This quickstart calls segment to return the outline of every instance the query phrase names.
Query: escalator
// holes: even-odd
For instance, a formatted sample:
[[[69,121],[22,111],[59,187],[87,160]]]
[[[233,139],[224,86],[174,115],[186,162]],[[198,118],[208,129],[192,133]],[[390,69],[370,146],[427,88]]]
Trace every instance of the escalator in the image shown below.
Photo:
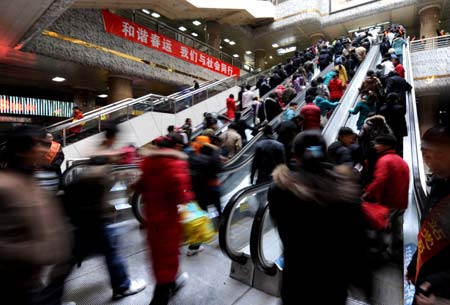
[[[266,199],[269,183],[246,187],[234,194],[225,207],[223,220],[219,230],[219,240],[222,251],[232,260],[232,264],[230,276],[270,294],[279,295],[280,275],[282,261],[278,261],[282,253],[278,234],[270,220],[268,207],[266,205]],[[368,54],[366,59],[359,68],[342,98],[342,103],[335,110],[324,129],[323,134],[326,139],[335,139],[339,128],[345,124],[348,118],[348,110],[356,104],[359,93],[358,89],[365,77],[368,70],[375,65],[376,61],[379,57],[378,47],[373,47]],[[345,113],[345,118],[343,122],[341,118]]]

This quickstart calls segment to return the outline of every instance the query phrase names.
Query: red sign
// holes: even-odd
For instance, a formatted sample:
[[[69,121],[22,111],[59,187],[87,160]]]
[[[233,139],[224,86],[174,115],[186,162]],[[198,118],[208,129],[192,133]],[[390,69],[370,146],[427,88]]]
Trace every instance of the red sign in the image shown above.
[[[120,37],[146,46],[152,48],[196,65],[206,68],[218,73],[228,76],[234,75],[239,76],[241,72],[239,68],[197,50],[153,31],[107,11],[103,10],[102,12],[106,31],[107,32]]]

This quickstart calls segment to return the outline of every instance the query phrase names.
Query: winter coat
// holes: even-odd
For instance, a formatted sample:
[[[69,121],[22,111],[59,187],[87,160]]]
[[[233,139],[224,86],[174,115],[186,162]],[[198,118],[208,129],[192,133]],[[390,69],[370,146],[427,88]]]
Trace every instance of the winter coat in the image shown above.
[[[299,75],[293,82],[294,87],[297,94],[302,91],[304,86],[306,85],[305,81],[305,77],[303,75]]]
[[[345,66],[341,64],[342,65],[339,65],[335,66],[335,69],[338,70],[338,77],[344,85],[348,83],[348,77],[347,72]]]
[[[390,93],[396,93],[402,96],[404,92],[408,92],[411,91],[412,87],[405,79],[400,76],[396,75],[392,75],[386,78],[386,96]]]
[[[261,84],[261,86],[259,92],[259,96],[262,97],[264,97],[271,89],[270,85],[265,81]]]
[[[284,91],[282,95],[282,99],[285,106],[287,106],[291,100],[295,98],[297,94],[297,92],[291,87],[287,87]]]
[[[332,79],[329,83],[328,87],[330,92],[330,100],[339,100],[343,95],[345,87],[345,85],[339,78],[337,79]]]
[[[305,130],[316,129],[320,129],[320,123],[321,109],[317,106],[312,103],[307,103],[306,105],[302,107],[300,114],[304,117],[303,129]]]
[[[283,144],[271,138],[270,138],[259,141],[256,145],[254,157],[252,163],[250,180],[252,184],[254,179],[255,174],[257,174],[257,178],[256,183],[260,183],[272,180],[271,174],[277,165],[285,163],[285,152]]]
[[[220,137],[222,144],[222,148],[224,148],[227,152],[227,156],[228,158],[232,158],[237,152],[241,150],[242,146],[242,139],[238,132],[236,130],[232,129],[229,128],[225,133],[223,133]]]
[[[333,142],[328,148],[328,156],[330,160],[331,163],[338,165],[344,165],[342,164],[348,165],[353,168],[354,162],[352,156],[352,152],[351,148],[344,146],[342,142],[338,141]]]
[[[269,82],[269,84],[272,90],[274,88],[278,85],[281,84],[282,80],[282,78],[277,73],[273,73],[270,77]]]
[[[325,84],[321,83],[323,84],[318,84],[317,89],[317,94],[327,99],[329,99],[330,93],[328,88]]]
[[[71,127],[68,131],[73,134],[80,134],[83,127],[86,123],[81,123],[81,124]],[[73,116],[72,121],[73,122],[75,122],[84,118],[83,112],[79,110],[76,110]]]
[[[271,98],[266,98],[262,104],[259,108],[258,113],[259,111],[258,116],[262,122],[267,119],[268,122],[272,121],[276,116],[282,112],[282,109],[279,103]]]
[[[362,47],[359,47],[355,48],[355,52],[358,59],[360,63],[365,59],[367,51],[366,48],[365,48],[361,46]]]
[[[448,299],[450,299],[450,247],[446,247],[428,260],[421,268],[416,283],[416,289],[426,281],[430,283],[432,287],[432,291],[436,296]],[[423,222],[433,207],[450,194],[450,180],[438,178],[434,176],[429,183],[431,189],[426,201],[421,220]],[[417,256],[417,250],[408,267],[408,273],[414,276],[416,274]],[[446,231],[445,234],[449,236],[450,232]]]
[[[232,98],[227,98],[226,101],[227,110],[226,115],[229,119],[234,119],[235,115],[236,107],[236,103],[234,99]]]
[[[278,228],[278,232],[283,245],[284,266],[281,293],[281,298],[284,305],[299,304],[299,287],[306,292],[301,296],[302,304],[324,304],[342,305],[346,304],[347,288],[352,282],[361,284],[365,282],[365,288],[370,287],[366,255],[367,243],[364,231],[364,222],[359,203],[359,191],[355,182],[346,174],[338,173],[331,168],[313,172],[301,168],[296,172],[290,172],[287,167],[279,165],[273,173],[274,183],[268,193],[268,202],[272,219]],[[323,281],[324,275],[338,275],[339,281],[328,287],[325,294],[322,286],[317,284]],[[333,259],[330,259],[330,249],[340,249],[333,252]],[[300,242],[305,247],[299,247]]]
[[[326,68],[332,61],[332,58],[328,52],[329,51],[322,50],[320,54],[318,59],[320,68],[322,70]]]
[[[317,96],[314,101],[314,102],[320,109],[322,117],[326,115],[328,110],[333,109],[340,103],[336,102],[330,102],[330,101],[326,99],[321,97],[322,96]]]
[[[398,141],[402,141],[402,138],[407,135],[407,128],[405,116],[406,111],[404,106],[400,105],[384,104],[386,105],[381,106],[379,113],[381,115],[385,118],[386,122],[392,130],[394,134]]]
[[[376,98],[378,102],[381,102],[382,96],[383,95],[381,82],[377,77],[373,76],[371,77],[366,77],[361,86],[359,90],[363,94],[368,94],[370,90],[374,93]]]
[[[70,240],[61,209],[47,192],[39,188],[33,179],[33,175],[7,169],[3,169],[0,173],[0,272],[2,276],[1,283],[2,299],[9,304],[30,304],[24,300],[27,292],[40,287],[45,267],[64,262],[69,258],[70,250]]]
[[[392,47],[395,51],[395,54],[398,55],[402,55],[403,51],[403,45],[407,46],[407,44],[403,39],[398,37],[399,38],[395,38],[392,42]]]
[[[292,142],[296,135],[302,131],[301,127],[298,126],[294,120],[290,120],[290,121],[283,122],[278,126],[277,131],[278,136],[276,140],[283,144],[285,149],[286,157],[287,162],[289,162],[292,154]]]
[[[397,64],[397,66],[395,66],[394,70],[400,77],[405,78],[405,70],[402,64],[398,63],[400,64]]]
[[[407,208],[408,204],[409,176],[409,168],[407,164],[400,156],[395,153],[395,150],[389,150],[381,153],[375,165],[374,180],[367,186],[366,193],[366,199],[370,202],[377,202],[390,208],[404,210]]]
[[[287,108],[283,114],[283,121],[288,121],[294,118],[297,114],[295,110],[289,107],[290,108]]]
[[[207,210],[208,205],[220,205],[220,199],[218,203],[217,200],[221,198],[217,196],[217,188],[220,183],[218,179],[218,175],[221,171],[222,167],[222,163],[220,157],[220,150],[215,146],[208,144],[203,145],[208,147],[211,152],[207,154],[202,152],[198,154],[194,154],[190,156],[189,161],[190,170],[192,181],[192,185],[195,197],[199,205],[203,210]]]
[[[362,147],[364,156],[368,157],[367,156],[373,148],[375,138],[381,135],[386,134],[394,135],[390,127],[386,122],[384,117],[380,115],[376,115],[366,119],[359,135],[361,147]]]
[[[179,248],[182,236],[181,228],[177,205],[189,202],[195,198],[192,192],[191,178],[186,154],[172,149],[162,149],[151,152],[145,159],[142,164],[142,175],[137,185],[137,191],[142,194],[145,205],[145,210],[147,222],[147,238],[152,251],[153,269],[157,283],[167,283],[174,282],[178,269],[178,263]]]
[[[324,83],[327,87],[332,79],[333,79],[334,75],[338,72],[334,71],[331,71],[329,72],[325,75],[323,85]]]
[[[349,109],[349,113],[354,115],[359,113],[359,117],[357,123],[357,129],[360,131],[367,117],[370,113],[374,113],[376,112],[376,108],[375,104],[370,104],[367,102],[362,101],[358,101],[354,109]]]

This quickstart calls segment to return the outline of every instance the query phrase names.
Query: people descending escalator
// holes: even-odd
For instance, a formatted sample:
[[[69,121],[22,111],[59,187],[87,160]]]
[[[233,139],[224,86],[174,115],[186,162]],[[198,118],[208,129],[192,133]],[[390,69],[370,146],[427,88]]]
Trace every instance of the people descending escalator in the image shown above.
[[[347,293],[350,283],[363,289],[370,298],[371,278],[367,262],[367,242],[364,230],[364,222],[359,202],[360,190],[351,170],[345,167],[334,168],[327,162],[326,143],[319,131],[304,131],[294,139],[294,155],[297,161],[297,170],[291,171],[284,165],[278,166],[273,173],[274,183],[269,190],[268,197],[270,213],[276,226],[283,245],[284,267],[282,275],[281,298],[283,305],[311,304],[320,305],[346,305]],[[324,281],[324,275],[333,275],[337,279],[328,285],[325,294],[323,285],[317,284]],[[332,253],[333,259],[330,260],[330,249],[340,249]],[[304,292],[299,296],[299,286]],[[299,248],[299,239],[304,246]]]
[[[385,118],[386,122],[391,128],[397,140],[397,152],[402,156],[403,148],[403,139],[407,134],[407,128],[405,116],[406,111],[404,106],[401,105],[399,99],[398,95],[395,93],[390,93],[386,98],[385,104],[381,106],[379,114]]]
[[[222,155],[227,158],[231,158],[237,154],[242,148],[242,139],[238,132],[238,126],[236,122],[232,122],[228,127],[227,131],[220,135],[221,147],[222,151]]]
[[[247,137],[246,130],[254,131],[252,130],[254,130],[245,120],[241,118],[242,113],[238,111],[238,112],[235,113],[235,117],[234,122],[236,124],[238,133],[241,137],[242,142],[242,146],[246,145],[247,143]]]
[[[277,102],[277,97],[275,93],[270,93],[268,97],[263,101],[261,106],[259,107],[258,116],[261,122],[267,121],[268,122],[272,121],[276,116],[282,112],[282,108],[278,101]]]
[[[275,140],[273,133],[272,127],[270,125],[266,125],[263,129],[264,138],[257,143],[256,145],[254,157],[252,163],[250,179],[250,183],[253,184],[255,175],[257,176],[256,183],[261,183],[272,180],[271,174],[277,165],[285,163],[285,151],[284,146],[280,142]]]
[[[360,96],[360,100],[359,100],[354,108],[349,110],[349,114],[355,115],[359,113],[359,115],[357,123],[357,130],[361,130],[367,117],[371,114],[376,113],[376,106],[374,102],[370,99],[368,94],[367,94]]]
[[[290,120],[281,123],[276,130],[278,135],[277,140],[282,143],[285,149],[286,159],[286,164],[290,165],[292,154],[292,144],[294,139],[296,135],[302,131],[304,123],[304,118],[302,115],[298,115]]]
[[[420,230],[418,236],[418,247],[407,269],[407,279],[414,284],[416,288],[415,305],[442,304],[450,304],[450,221],[450,125],[438,125],[426,131],[421,142],[424,161],[433,174],[429,184],[431,189],[424,205]]]

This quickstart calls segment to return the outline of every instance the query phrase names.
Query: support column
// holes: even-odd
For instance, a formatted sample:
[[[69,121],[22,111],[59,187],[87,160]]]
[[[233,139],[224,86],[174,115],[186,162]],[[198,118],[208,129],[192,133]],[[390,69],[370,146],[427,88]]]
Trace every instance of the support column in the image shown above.
[[[108,79],[108,98],[107,102],[110,104],[128,98],[133,98],[132,79],[127,78],[120,76],[115,76],[111,75]]]
[[[96,97],[94,92],[85,89],[81,89],[75,88],[74,97],[73,102],[74,100],[74,105],[75,105],[81,108],[83,112],[87,112],[96,108]]]
[[[111,75],[108,79],[108,94],[107,103],[109,104],[129,98],[133,98],[132,79],[127,78],[120,76]],[[107,117],[102,119],[111,119],[113,120],[117,118],[130,115],[132,109],[124,108],[123,109],[112,113]]]
[[[255,62],[255,67],[258,69],[264,70],[265,66],[265,58],[266,54],[264,49],[256,49],[254,50]]]
[[[428,5],[421,8],[418,12],[420,19],[420,37],[425,36],[425,38],[431,38],[437,36],[436,31],[439,26],[439,20],[440,16],[441,6],[437,4],[431,4],[433,5]]]
[[[325,40],[325,34],[321,33],[315,33],[310,36],[311,40],[311,46],[315,45],[321,40]]]
[[[207,34],[207,43],[214,48],[218,50],[219,50],[221,42],[221,37],[220,24],[216,21],[208,21],[206,22]]]
[[[420,132],[422,136],[425,131],[439,123],[439,111],[440,105],[439,98],[439,94],[426,94],[419,97],[417,106],[419,121]]]

